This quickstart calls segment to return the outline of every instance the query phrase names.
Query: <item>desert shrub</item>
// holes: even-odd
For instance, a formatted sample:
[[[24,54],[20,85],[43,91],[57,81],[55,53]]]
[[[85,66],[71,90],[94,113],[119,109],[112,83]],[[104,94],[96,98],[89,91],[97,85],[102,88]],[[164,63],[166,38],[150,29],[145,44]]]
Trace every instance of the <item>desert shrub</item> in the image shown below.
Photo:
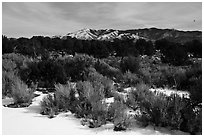
[[[90,125],[90,127],[98,127],[105,123],[106,113],[106,105],[102,103],[102,99],[104,98],[104,87],[101,83],[93,82],[91,83],[87,81],[83,81],[85,82],[78,82],[77,85],[77,90],[79,94],[79,101],[77,105],[76,103],[76,112],[75,112],[78,116],[79,117],[83,117],[87,118],[92,119],[91,123],[89,123]]]
[[[201,64],[197,64],[190,67],[184,68],[174,67],[176,68],[170,68],[165,70],[164,73],[162,73],[166,80],[166,84],[167,82],[169,86],[176,87],[176,89],[182,90],[186,90],[190,92],[190,97],[195,104],[195,105],[201,103],[202,101],[202,69]],[[161,80],[161,82],[164,82],[164,80]]]
[[[103,59],[103,61],[114,68],[120,69],[120,63],[121,57],[110,56],[108,57]]]
[[[100,126],[103,124],[105,124],[106,112],[106,108],[107,108],[106,104],[103,104],[102,102],[102,98],[103,100],[105,96],[104,93],[104,86],[101,84],[97,82],[92,82],[93,90],[93,92],[88,95],[87,98],[90,103],[92,108],[91,112],[92,118],[93,120],[97,121],[99,127]]]
[[[153,45],[152,41],[147,41],[144,39],[138,39],[135,44],[135,47],[138,51],[140,55],[146,55],[150,56],[154,54],[155,50],[154,46]]]
[[[112,93],[111,93],[114,88],[113,83],[114,82],[107,77],[102,75],[95,71],[96,72],[90,72],[87,79],[88,80],[91,82],[96,82],[102,84],[104,87],[104,91],[105,97],[111,97],[112,95]]]
[[[41,80],[46,82],[46,86],[49,87],[53,87],[54,85],[54,83],[66,84],[67,79],[64,68],[63,67],[60,63],[54,60],[44,60],[46,61],[42,61],[38,63],[38,68],[40,73],[36,74],[39,76],[40,76]],[[33,74],[35,74],[34,71]]]
[[[172,96],[167,98],[167,100],[166,101],[164,97],[162,102],[161,100],[161,96],[158,96],[158,97],[154,104],[152,104],[152,109],[155,110],[155,108],[162,108],[162,111],[159,111],[158,115],[150,114],[153,115],[154,118],[153,119],[157,120],[157,124],[155,121],[156,125],[162,124],[159,126],[169,126],[173,128],[174,129],[180,129],[180,126],[183,121],[181,113],[181,111],[185,106],[185,104],[179,96]],[[154,113],[154,112],[155,111],[151,112]],[[156,111],[158,111],[157,109]]]
[[[72,109],[72,106],[77,107],[73,104],[75,100],[73,100],[74,96],[74,92],[69,82],[68,83],[64,85],[60,84],[56,84],[55,87],[55,91],[53,95],[49,94],[45,97],[41,103],[41,114],[48,115],[50,116],[48,117],[55,117],[53,116],[59,113],[57,112],[62,112],[67,111]]]
[[[188,59],[187,52],[185,48],[179,43],[177,43],[171,42],[165,39],[160,39],[162,40],[157,40],[155,43],[155,45],[156,49],[160,50],[162,54],[162,57],[161,58],[163,63],[168,63],[170,64],[179,66],[180,65],[184,65]]]
[[[21,69],[19,73],[20,76],[22,80],[26,82],[29,86],[32,82],[35,83],[39,82],[44,83],[40,86],[47,88],[54,88],[54,84],[56,83],[65,84],[67,80],[67,78],[63,65],[61,64],[57,61],[52,59],[48,59],[48,60],[35,61],[27,63],[27,66]]]
[[[91,92],[92,93],[93,93],[93,89],[94,90],[91,83],[87,81],[81,82],[83,81],[79,81],[78,83],[77,81],[76,88],[77,90],[79,95],[79,99],[81,99],[81,100],[89,97]]]
[[[93,120],[93,122],[91,126],[94,127],[99,127],[104,124],[106,123],[107,111],[106,107],[107,108],[106,104],[103,104],[101,100],[98,100],[96,101],[91,102],[92,107],[92,111],[91,114],[89,114]],[[97,95],[92,96],[94,97]]]
[[[41,108],[40,113],[44,115],[48,115],[50,117],[48,118],[53,118],[55,114],[56,115],[58,113],[58,109],[57,109],[55,100],[53,95],[49,94],[46,96],[45,96],[41,102]]]
[[[31,61],[31,59],[27,57],[20,54],[12,53],[8,54],[4,54],[2,57],[3,62],[2,63],[3,67],[3,71],[4,69],[8,70],[7,69],[14,71],[17,71],[23,66],[25,62],[27,62]]]
[[[4,54],[2,57],[2,59],[8,59],[12,61],[16,62],[16,64],[22,64],[25,57],[25,56],[18,54],[14,53],[10,53],[8,54]]]
[[[188,121],[187,127],[187,131],[191,133],[192,134],[200,134],[201,136],[202,132],[202,108],[199,108],[198,111],[193,113],[193,115],[190,115],[190,119]]]
[[[166,65],[168,66],[164,66],[160,67],[160,70],[159,70],[161,73],[159,84],[160,85],[167,87],[173,87],[175,85],[175,81],[174,74],[175,70],[173,70],[170,66]]]
[[[185,132],[190,132],[192,134],[202,134],[202,105],[200,106],[192,106],[191,102],[190,101],[186,101],[186,106],[181,111],[182,116],[183,120],[182,124],[181,122],[180,130],[184,131]]]
[[[139,78],[141,77],[136,74],[132,73],[129,71],[127,71],[123,76],[123,80],[124,84],[130,86],[134,86],[143,81],[141,80],[143,79]]]
[[[140,74],[140,64],[139,57],[129,56],[124,58],[123,58],[120,65],[121,69],[123,73],[129,70],[129,71],[133,73]]]
[[[104,61],[102,60],[98,60],[95,64],[95,66],[94,66],[97,71],[98,72],[105,76],[109,77],[110,79],[114,79],[114,78],[118,79],[122,76],[121,71],[117,68],[111,66]]]
[[[35,89],[29,88],[28,87],[25,83],[18,78],[15,78],[14,83],[12,86],[12,93],[11,93],[14,100],[14,103],[17,104],[25,104],[23,103],[30,104],[31,102],[33,97],[33,93]]]
[[[181,81],[180,88],[186,90],[188,90],[190,93],[190,97],[195,104],[195,105],[201,103],[202,101],[202,68],[201,64],[197,64],[199,65],[195,65],[191,67],[191,68],[187,70],[185,74],[187,78],[185,80]]]
[[[139,84],[136,89],[131,92],[133,98],[135,98],[135,100],[130,101],[130,103],[134,101],[136,101],[137,102],[131,105],[133,105],[137,103],[141,108],[142,111],[148,114],[146,118],[148,121],[148,123],[152,123],[156,126],[161,126],[163,118],[165,121],[166,107],[166,103],[165,105],[166,99],[167,98],[163,95],[157,95],[159,96],[154,95],[154,93],[149,92],[147,86],[143,84]],[[145,121],[143,122],[147,122],[147,121]]]
[[[87,81],[83,81],[85,82],[78,82],[76,86],[77,87],[77,91],[79,95],[79,99],[77,100],[80,100],[76,102],[76,105],[75,112],[78,117],[87,117],[89,113],[90,113],[92,108],[91,109],[91,104],[88,99],[88,97],[89,99],[92,92],[93,94],[94,90],[91,83]]]
[[[191,85],[190,88],[189,93],[190,91],[190,97],[195,104],[198,104],[202,102],[202,76],[201,76],[198,78],[193,80],[191,80],[195,83]]]
[[[72,91],[70,84],[71,83],[67,83],[66,85],[59,84],[55,85],[55,91],[56,89],[55,94],[55,98],[56,106],[59,110],[60,111],[65,111],[69,110],[70,104],[71,103],[70,100],[70,92],[72,92],[71,89]]]
[[[64,68],[67,76],[70,77],[71,77],[72,81],[77,81],[82,80],[83,82],[86,78],[89,72],[89,68],[94,66],[95,60],[92,56],[90,56],[83,54],[76,54],[73,58],[69,59],[65,59],[65,61]]]
[[[19,70],[18,74],[23,81],[29,85],[33,82],[33,83],[37,83],[35,82],[39,81],[40,77],[41,77],[39,68],[38,67],[38,63],[40,62],[36,61],[31,61],[33,62],[27,62],[26,65]]]
[[[119,131],[126,130],[130,125],[130,121],[131,123],[130,119],[125,111],[127,108],[127,107],[123,102],[119,101],[115,101],[112,105],[111,109],[109,111],[109,116],[113,115],[114,131]]]
[[[158,87],[166,87],[180,89],[181,91],[182,82],[186,80],[187,76],[186,78],[186,70],[185,68],[177,67],[167,65],[163,65],[161,66],[157,66],[156,69],[155,67],[151,73],[151,80],[152,84]]]
[[[15,62],[9,59],[3,59],[2,62],[2,70],[4,71],[8,71],[6,72],[10,71],[14,71],[16,69],[16,65]]]
[[[183,121],[182,113],[181,113],[184,108],[186,107],[186,103],[184,98],[181,98],[177,95],[172,95],[169,97],[167,97],[166,110],[166,115],[167,115],[163,121],[165,121],[164,126],[170,126],[174,129],[176,129],[180,130],[181,125]],[[164,120],[168,119],[167,120],[167,121]]]
[[[175,87],[178,89],[181,89],[182,91],[181,84],[184,80],[185,82],[187,78],[186,73],[186,69],[178,68],[179,69],[175,69],[174,76],[175,83]]]
[[[151,74],[151,84],[158,87],[163,87],[164,86],[164,82],[162,80],[163,77],[161,72],[160,71],[156,71],[152,73]]]
[[[114,103],[111,103],[108,108],[108,110],[106,120],[112,122],[113,122],[115,110],[117,107]]]
[[[14,80],[15,76],[12,72],[7,72],[3,71],[2,74],[2,94],[3,98],[5,96],[11,96],[12,90],[12,85],[14,84]]]
[[[193,54],[194,57],[200,57],[201,59],[202,55],[202,42],[201,42],[198,40],[193,40],[189,42],[186,42],[185,45],[187,47],[187,51],[192,54]]]
[[[168,126],[174,129],[180,130],[188,132],[194,132],[195,129],[191,126],[193,122],[192,121],[199,123],[198,120],[199,115],[197,116],[194,112],[195,107],[193,107],[189,99],[183,98],[181,98],[177,95],[175,95],[167,96],[161,93],[156,95],[156,94],[149,91],[148,92],[148,88],[144,85],[138,85],[135,91],[134,88],[131,93],[130,92],[132,99],[129,99],[128,104],[129,102],[128,106],[132,106],[134,110],[134,106],[139,106],[140,109],[142,113],[142,118],[140,117],[135,117],[138,121],[142,122],[145,124],[150,123],[148,124],[152,124],[156,126],[160,126],[164,127]]]

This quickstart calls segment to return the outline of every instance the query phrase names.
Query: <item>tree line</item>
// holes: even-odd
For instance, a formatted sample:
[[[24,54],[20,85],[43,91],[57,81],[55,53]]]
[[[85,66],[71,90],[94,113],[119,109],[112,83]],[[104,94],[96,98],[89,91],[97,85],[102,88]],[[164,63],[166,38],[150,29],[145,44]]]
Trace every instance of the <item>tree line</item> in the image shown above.
[[[116,39],[112,41],[84,40],[80,40],[75,38],[67,37],[67,39],[54,38],[39,36],[33,36],[31,39],[22,37],[17,39],[11,38],[7,38],[6,36],[2,36],[2,53],[11,53],[13,52],[34,57],[34,58],[39,56],[43,57],[47,55],[51,51],[55,51],[60,52],[61,50],[62,55],[68,54],[75,55],[75,53],[81,53],[85,54],[90,55],[97,58],[106,58],[110,56],[122,57],[129,56],[147,55],[150,56],[154,55],[158,49],[162,54],[162,59],[163,63],[169,63],[175,65],[180,65],[185,64],[190,54],[193,57],[202,57],[202,44],[200,41],[196,40],[191,41],[184,44],[179,43],[171,42],[165,39],[157,40],[155,42],[147,41],[143,39],[138,39],[135,43],[134,39],[128,39],[124,40]]]

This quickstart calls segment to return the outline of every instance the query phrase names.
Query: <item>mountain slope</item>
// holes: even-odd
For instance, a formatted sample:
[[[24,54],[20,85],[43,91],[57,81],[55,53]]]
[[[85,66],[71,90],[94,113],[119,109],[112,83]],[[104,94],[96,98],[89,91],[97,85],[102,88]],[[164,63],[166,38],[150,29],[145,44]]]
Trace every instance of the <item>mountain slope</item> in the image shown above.
[[[102,40],[111,41],[115,39],[134,39],[136,40],[141,38],[142,39],[150,40],[153,41],[165,38],[171,41],[182,43],[193,40],[196,40],[194,39],[201,41],[202,39],[202,32],[200,31],[182,31],[171,29],[164,29],[150,28],[147,28],[143,29],[139,29],[123,30],[103,29],[98,30],[92,29],[82,29],[78,31],[70,33],[60,38],[65,39],[68,37],[70,37],[85,40]]]

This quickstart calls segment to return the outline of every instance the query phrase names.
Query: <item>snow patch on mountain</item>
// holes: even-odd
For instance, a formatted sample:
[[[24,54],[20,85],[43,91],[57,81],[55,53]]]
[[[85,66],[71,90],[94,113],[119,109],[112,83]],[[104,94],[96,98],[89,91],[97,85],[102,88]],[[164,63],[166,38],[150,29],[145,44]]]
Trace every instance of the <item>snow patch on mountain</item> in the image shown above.
[[[107,34],[102,35],[97,38],[99,40],[110,40],[116,38],[118,36],[119,32],[118,30],[111,32]]]
[[[85,29],[87,28],[81,30],[71,33],[69,33],[65,36],[70,36],[70,37],[84,40],[90,40],[98,38],[96,37],[98,36],[90,32],[92,31],[89,29]]]
[[[80,39],[83,40],[102,40],[111,41],[115,39],[134,39],[136,40],[144,37],[140,37],[138,34],[134,34],[118,31],[120,30],[107,29],[101,30],[87,29],[83,29],[81,30],[70,33],[69,32],[66,36],[62,37],[62,39],[66,39],[69,35],[69,37]],[[145,37],[144,39],[146,39]]]

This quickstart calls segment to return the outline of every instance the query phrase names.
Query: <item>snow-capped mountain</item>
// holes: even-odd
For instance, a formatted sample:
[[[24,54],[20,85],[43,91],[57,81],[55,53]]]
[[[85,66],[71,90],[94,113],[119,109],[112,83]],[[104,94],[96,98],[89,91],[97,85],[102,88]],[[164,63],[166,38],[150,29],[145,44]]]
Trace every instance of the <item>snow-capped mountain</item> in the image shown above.
[[[66,34],[65,36],[60,36],[59,38],[65,39],[68,37],[70,37],[85,40],[100,40],[111,41],[115,39],[133,39],[135,40],[140,39],[151,40],[153,41],[164,38],[170,40],[170,41],[179,42],[184,43],[182,42],[190,41],[195,39],[200,40],[202,40],[202,32],[200,31],[182,31],[171,29],[163,29],[151,28],[139,29],[123,30],[103,29],[95,30],[97,29],[90,29],[84,28],[86,29],[81,29],[81,30]]]
[[[136,34],[126,33],[122,31],[110,29],[99,30],[89,29],[82,29],[80,30],[75,32],[69,33],[65,36],[61,37],[62,39],[66,39],[68,36],[74,38],[85,40],[103,40],[110,41],[116,39],[136,39],[143,38],[141,37]]]

